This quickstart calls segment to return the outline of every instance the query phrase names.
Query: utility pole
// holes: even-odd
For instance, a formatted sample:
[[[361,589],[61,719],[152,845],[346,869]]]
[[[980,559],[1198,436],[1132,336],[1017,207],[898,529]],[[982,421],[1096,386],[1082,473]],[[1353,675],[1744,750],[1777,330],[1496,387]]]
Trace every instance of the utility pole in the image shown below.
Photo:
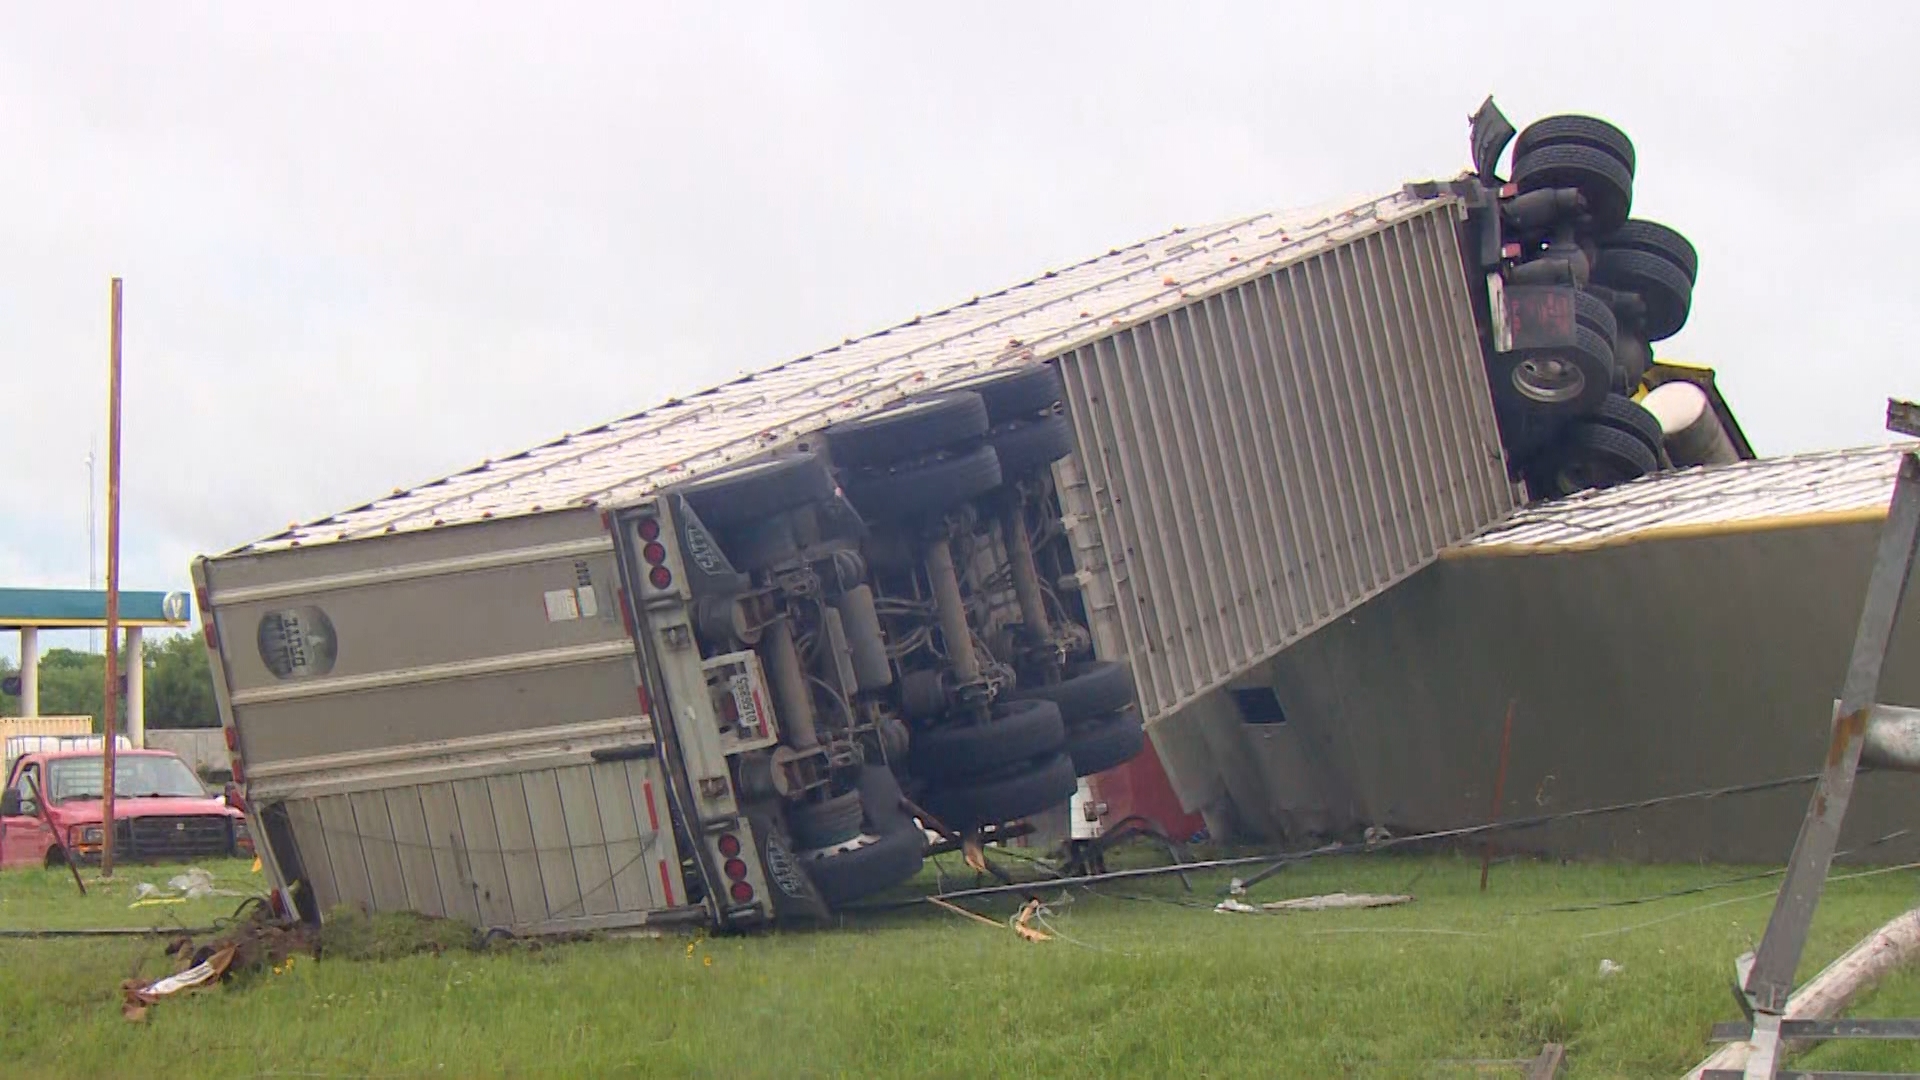
[[[90,592],[97,587],[97,580],[96,497],[95,455],[91,442],[86,457],[87,482],[86,487],[87,570],[87,587]],[[99,646],[98,631],[89,630],[89,651],[97,651]]]
[[[122,306],[122,280],[116,276],[111,282],[110,317],[109,427],[107,495],[107,562],[105,679],[103,741],[102,846],[101,877],[112,878],[115,825],[114,809],[115,797],[118,687],[119,573],[119,504],[121,413]]]

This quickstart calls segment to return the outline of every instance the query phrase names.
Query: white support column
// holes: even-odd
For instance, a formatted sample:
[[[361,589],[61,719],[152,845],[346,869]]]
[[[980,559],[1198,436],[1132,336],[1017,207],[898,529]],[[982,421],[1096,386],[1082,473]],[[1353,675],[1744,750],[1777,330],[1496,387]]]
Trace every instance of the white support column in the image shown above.
[[[126,731],[133,748],[144,749],[144,700],[143,628],[135,626],[124,630],[126,646],[126,670],[125,674],[127,690]]]
[[[21,716],[26,717],[37,717],[39,710],[38,683],[38,664],[39,660],[38,629],[33,627],[23,627],[19,629],[21,691],[20,695]]]

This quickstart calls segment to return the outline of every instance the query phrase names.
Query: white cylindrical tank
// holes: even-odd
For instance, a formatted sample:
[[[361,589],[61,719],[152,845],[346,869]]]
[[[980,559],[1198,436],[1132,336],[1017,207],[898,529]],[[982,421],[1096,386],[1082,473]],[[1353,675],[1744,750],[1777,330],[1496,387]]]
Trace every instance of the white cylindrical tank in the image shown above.
[[[1740,458],[1725,429],[1714,412],[1706,393],[1699,387],[1685,381],[1674,381],[1662,385],[1647,393],[1640,403],[1660,421],[1669,457],[1677,467],[1736,463]]]

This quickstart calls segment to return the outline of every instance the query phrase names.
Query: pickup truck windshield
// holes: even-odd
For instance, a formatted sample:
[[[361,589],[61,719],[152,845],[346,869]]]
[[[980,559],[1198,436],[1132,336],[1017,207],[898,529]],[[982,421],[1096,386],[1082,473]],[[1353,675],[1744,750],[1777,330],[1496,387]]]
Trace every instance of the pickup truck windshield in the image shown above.
[[[207,791],[190,769],[179,758],[151,756],[127,756],[115,758],[115,794],[117,798],[165,797],[207,798]],[[102,794],[103,761],[100,756],[58,758],[49,763],[49,799],[55,803],[79,799],[99,799]]]

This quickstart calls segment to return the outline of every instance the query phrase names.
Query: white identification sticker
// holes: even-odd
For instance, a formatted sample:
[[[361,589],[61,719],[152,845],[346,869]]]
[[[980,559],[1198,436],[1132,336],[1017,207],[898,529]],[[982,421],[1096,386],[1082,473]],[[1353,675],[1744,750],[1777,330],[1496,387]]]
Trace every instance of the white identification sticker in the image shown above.
[[[597,599],[594,589],[590,584],[576,589],[578,611],[581,617],[589,619],[597,617],[598,613]]]
[[[554,622],[575,620],[580,617],[579,603],[574,589],[546,591],[544,599],[548,620]]]

